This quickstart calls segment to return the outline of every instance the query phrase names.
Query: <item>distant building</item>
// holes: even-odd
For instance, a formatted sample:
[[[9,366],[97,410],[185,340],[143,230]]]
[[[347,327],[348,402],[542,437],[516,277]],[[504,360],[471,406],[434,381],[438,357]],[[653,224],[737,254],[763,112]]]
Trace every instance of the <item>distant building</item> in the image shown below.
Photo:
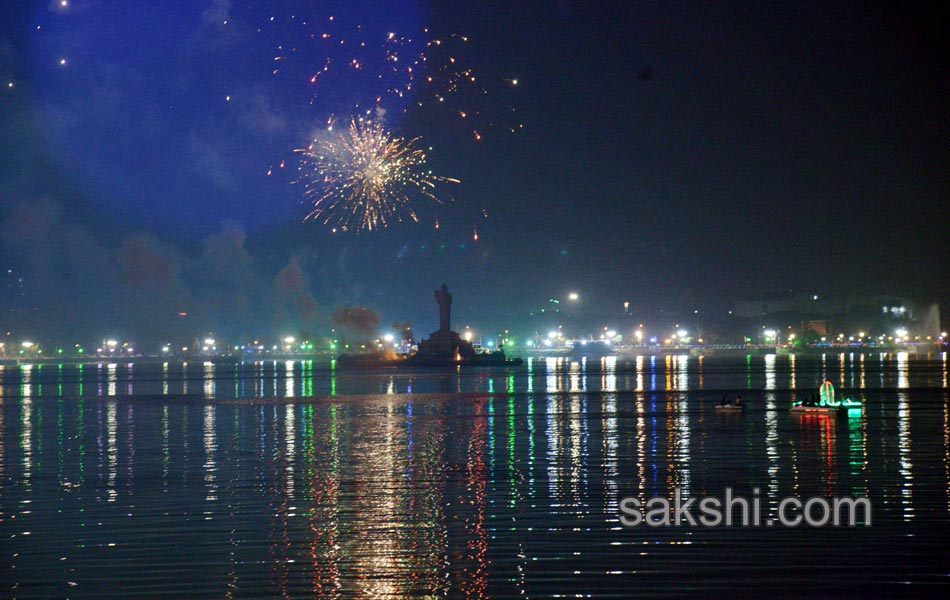
[[[788,292],[769,295],[758,299],[744,300],[734,303],[733,312],[736,316],[744,318],[755,319],[759,317],[784,313],[793,313],[820,316],[829,316],[841,312],[841,304],[834,301],[830,298],[817,293],[793,292]]]
[[[812,332],[822,336],[843,335],[848,336],[860,332],[870,335],[892,335],[897,328],[904,329],[915,335],[927,336],[937,333],[939,326],[939,309],[935,304],[925,309],[918,303],[903,296],[880,294],[856,294],[841,296],[789,291],[736,302],[732,310],[736,316],[783,328],[798,326],[798,333]]]

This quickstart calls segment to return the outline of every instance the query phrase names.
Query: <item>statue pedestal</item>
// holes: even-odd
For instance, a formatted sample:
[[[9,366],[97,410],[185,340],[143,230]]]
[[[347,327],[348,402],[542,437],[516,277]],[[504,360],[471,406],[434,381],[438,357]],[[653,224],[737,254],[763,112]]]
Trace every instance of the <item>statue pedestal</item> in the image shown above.
[[[457,354],[462,358],[467,358],[473,355],[474,351],[470,343],[462,339],[457,332],[440,330],[431,334],[428,339],[421,341],[419,344],[418,354],[424,356],[443,357],[448,358],[453,357]]]

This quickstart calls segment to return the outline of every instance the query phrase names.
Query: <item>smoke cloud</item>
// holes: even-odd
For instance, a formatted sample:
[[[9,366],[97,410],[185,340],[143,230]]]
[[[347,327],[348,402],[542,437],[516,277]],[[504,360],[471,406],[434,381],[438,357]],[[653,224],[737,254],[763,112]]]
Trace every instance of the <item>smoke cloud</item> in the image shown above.
[[[380,319],[379,315],[373,311],[365,307],[340,307],[333,314],[333,323],[338,326],[346,328],[355,333],[361,335],[372,335],[378,330]]]
[[[315,299],[306,262],[300,256],[291,256],[283,263],[255,258],[247,246],[247,234],[239,224],[227,222],[192,249],[179,248],[148,234],[134,233],[107,243],[87,228],[70,220],[59,203],[46,199],[13,202],[0,216],[0,267],[5,278],[0,282],[0,312],[5,327],[19,336],[28,336],[64,344],[74,341],[86,344],[107,335],[146,343],[184,342],[211,333],[224,340],[243,341],[247,338],[315,330],[330,324],[330,311]],[[346,318],[353,328],[361,331],[380,319],[370,310]]]

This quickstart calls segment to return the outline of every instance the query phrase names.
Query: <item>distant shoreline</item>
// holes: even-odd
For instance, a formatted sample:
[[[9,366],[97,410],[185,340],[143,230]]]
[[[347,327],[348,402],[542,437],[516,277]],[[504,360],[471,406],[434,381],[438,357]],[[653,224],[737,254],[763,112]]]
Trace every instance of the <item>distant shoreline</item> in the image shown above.
[[[868,355],[905,353],[923,356],[947,352],[947,345],[928,344],[919,346],[885,347],[859,347],[845,346],[790,348],[786,347],[751,346],[658,347],[623,347],[612,353],[586,356],[587,360],[611,357],[622,359],[631,359],[640,356],[654,356],[735,357],[777,355],[811,356],[853,354],[863,354]],[[322,362],[330,362],[337,358],[335,354],[320,353],[316,354],[273,354],[241,357],[228,355],[216,356],[159,356],[155,355],[75,357],[44,357],[0,358],[0,366],[36,365],[81,364],[95,365],[113,363],[161,363],[165,362],[186,363],[226,363],[316,360]],[[576,360],[584,358],[584,354],[573,354],[566,350],[511,349],[508,353],[514,357],[541,359],[546,358],[567,358]]]

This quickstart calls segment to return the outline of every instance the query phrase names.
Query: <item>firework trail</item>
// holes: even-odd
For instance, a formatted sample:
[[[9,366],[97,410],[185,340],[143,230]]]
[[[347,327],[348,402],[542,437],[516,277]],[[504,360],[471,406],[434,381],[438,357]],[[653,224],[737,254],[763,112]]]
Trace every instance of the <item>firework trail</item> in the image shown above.
[[[419,219],[413,205],[413,198],[420,196],[441,204],[435,188],[440,183],[460,183],[457,179],[435,175],[427,168],[425,151],[415,146],[419,138],[408,140],[395,136],[376,121],[358,121],[353,119],[347,131],[332,139],[314,142],[309,148],[296,150],[301,156],[299,183],[305,186],[305,197],[314,207],[307,217],[343,231],[371,231],[384,228],[392,222],[408,218],[418,223]]]

